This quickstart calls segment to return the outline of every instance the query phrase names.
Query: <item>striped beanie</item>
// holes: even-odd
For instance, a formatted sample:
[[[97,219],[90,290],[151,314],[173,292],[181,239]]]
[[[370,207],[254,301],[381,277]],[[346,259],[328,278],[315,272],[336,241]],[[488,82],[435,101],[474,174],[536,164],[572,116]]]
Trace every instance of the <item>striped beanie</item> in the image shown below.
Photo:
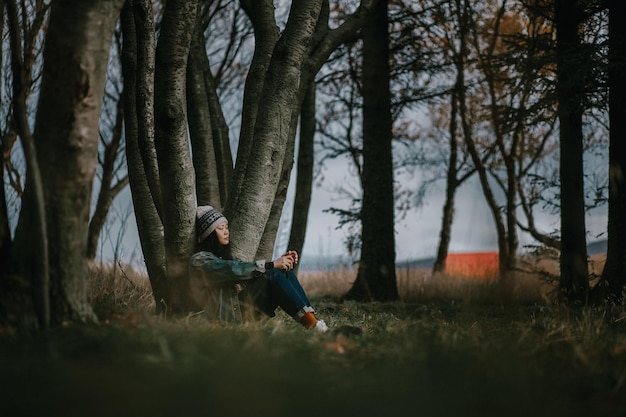
[[[211,206],[199,206],[196,211],[196,231],[198,242],[201,242],[209,236],[218,226],[227,222],[227,220],[223,214]]]

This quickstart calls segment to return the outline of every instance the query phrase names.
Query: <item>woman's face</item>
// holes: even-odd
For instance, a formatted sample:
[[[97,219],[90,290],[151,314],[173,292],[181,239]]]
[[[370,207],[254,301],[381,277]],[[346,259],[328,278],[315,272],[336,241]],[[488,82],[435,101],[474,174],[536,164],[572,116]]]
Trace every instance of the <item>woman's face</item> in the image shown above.
[[[229,230],[228,223],[226,223],[219,225],[215,230],[215,231],[219,244],[225,246],[229,244]]]

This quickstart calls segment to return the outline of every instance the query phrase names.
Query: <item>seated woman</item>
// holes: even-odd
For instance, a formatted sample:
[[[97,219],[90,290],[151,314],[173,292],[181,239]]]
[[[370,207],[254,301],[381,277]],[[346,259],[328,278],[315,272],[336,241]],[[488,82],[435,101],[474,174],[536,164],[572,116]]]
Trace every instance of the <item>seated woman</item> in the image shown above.
[[[227,322],[241,322],[243,318],[241,306],[248,311],[261,312],[271,317],[275,316],[275,310],[279,307],[306,328],[326,332],[328,328],[323,320],[318,320],[307,296],[292,269],[298,263],[298,254],[294,251],[289,251],[271,262],[260,261],[246,262],[234,258],[231,253],[228,222],[223,214],[211,206],[199,206],[197,210],[196,218],[197,248],[190,261],[190,274],[192,290],[206,299],[205,312],[212,318]]]

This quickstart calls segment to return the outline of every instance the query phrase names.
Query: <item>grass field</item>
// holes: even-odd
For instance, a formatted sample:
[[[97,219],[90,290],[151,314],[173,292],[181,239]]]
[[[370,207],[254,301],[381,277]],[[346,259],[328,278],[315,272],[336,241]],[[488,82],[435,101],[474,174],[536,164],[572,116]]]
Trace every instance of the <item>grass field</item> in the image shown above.
[[[626,310],[622,307],[571,309],[551,303],[552,283],[524,273],[502,286],[492,281],[459,279],[448,276],[433,277],[425,271],[398,270],[398,283],[402,301],[391,303],[338,302],[336,297],[350,286],[354,271],[302,274],[301,280],[331,331],[323,335],[305,331],[280,311],[276,318],[235,326],[210,323],[199,314],[168,320],[154,315],[146,278],[117,270],[94,273],[90,279],[90,296],[101,321],[100,325],[60,327],[45,335],[17,336],[5,328],[0,336],[0,412],[2,416],[446,416],[508,416],[593,417],[626,415]]]

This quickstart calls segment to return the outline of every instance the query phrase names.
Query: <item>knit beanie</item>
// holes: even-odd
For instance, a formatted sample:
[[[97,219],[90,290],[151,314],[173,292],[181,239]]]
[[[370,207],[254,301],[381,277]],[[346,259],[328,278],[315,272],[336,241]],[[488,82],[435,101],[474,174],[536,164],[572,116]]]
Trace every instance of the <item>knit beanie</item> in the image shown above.
[[[208,206],[199,206],[196,211],[196,231],[198,242],[201,242],[209,236],[218,226],[227,222],[227,220],[223,214],[211,206],[207,205]]]

